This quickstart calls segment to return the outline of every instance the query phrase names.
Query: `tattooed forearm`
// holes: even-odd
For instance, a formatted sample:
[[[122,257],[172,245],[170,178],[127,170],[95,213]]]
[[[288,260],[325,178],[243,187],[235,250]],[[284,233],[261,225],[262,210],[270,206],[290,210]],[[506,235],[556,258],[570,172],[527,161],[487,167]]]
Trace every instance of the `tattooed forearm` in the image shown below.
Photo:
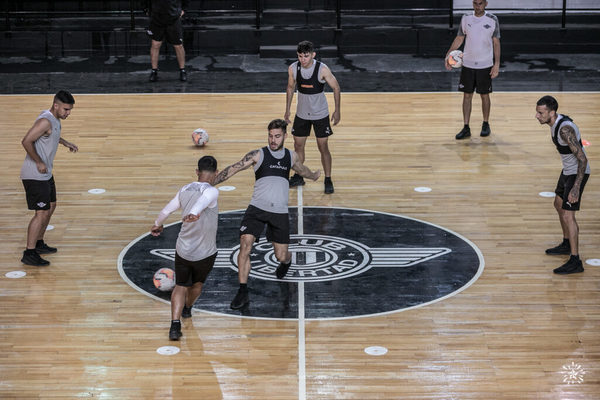
[[[571,126],[566,125],[560,128],[560,132],[562,139],[566,142],[570,149],[573,155],[576,157],[578,165],[577,172],[577,176],[574,184],[574,188],[578,190],[584,176],[588,161],[574,130]]]
[[[216,185],[228,179],[234,175],[238,172],[243,170],[251,166],[254,162],[254,158],[258,152],[258,150],[254,150],[246,154],[243,159],[227,167],[220,172],[215,178],[212,185]]]
[[[304,177],[312,180],[316,180],[318,179],[320,175],[320,171],[318,170],[314,172],[312,171],[306,166],[298,162],[292,166],[292,169],[300,175]]]
[[[219,173],[215,178],[213,182],[213,185],[216,185],[224,181],[229,178],[229,174],[231,169],[233,166],[228,166]]]

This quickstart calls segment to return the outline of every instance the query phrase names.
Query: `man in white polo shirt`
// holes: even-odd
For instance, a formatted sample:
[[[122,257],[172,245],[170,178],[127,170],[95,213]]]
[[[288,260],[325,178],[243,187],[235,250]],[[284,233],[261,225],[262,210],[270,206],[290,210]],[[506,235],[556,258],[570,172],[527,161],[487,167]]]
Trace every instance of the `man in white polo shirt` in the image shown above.
[[[480,94],[482,102],[483,122],[480,135],[485,137],[490,135],[489,117],[491,104],[489,95],[492,91],[492,79],[498,77],[500,61],[500,36],[498,20],[496,16],[485,11],[488,2],[483,0],[473,0],[473,6],[474,12],[463,16],[456,36],[446,55],[445,66],[447,70],[451,69],[446,58],[450,52],[457,49],[465,42],[462,67],[459,85],[459,90],[463,92],[463,113],[464,127],[455,137],[460,140],[471,136],[469,125],[474,91]]]

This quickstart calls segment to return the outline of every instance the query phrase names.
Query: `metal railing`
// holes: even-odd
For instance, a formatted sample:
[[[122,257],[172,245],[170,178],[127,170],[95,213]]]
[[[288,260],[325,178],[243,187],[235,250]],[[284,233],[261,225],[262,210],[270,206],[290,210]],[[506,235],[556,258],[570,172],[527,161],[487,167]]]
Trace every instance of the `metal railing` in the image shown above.
[[[31,18],[47,18],[51,20],[57,18],[95,17],[129,17],[129,28],[134,31],[138,19],[147,16],[147,7],[140,6],[151,2],[147,0],[128,0],[128,7],[115,10],[85,10],[84,1],[78,0],[79,10],[67,10],[55,11],[54,6],[58,3],[67,3],[56,1],[47,1],[52,9],[43,11],[23,10],[18,10],[15,2],[8,0],[2,0],[2,6],[5,17],[5,30],[11,30],[14,20],[23,22]],[[447,7],[402,8],[397,7],[379,10],[383,13],[393,11],[397,13],[409,13],[413,15],[420,13],[439,13],[438,15],[448,14],[448,27],[453,29],[455,8],[453,0],[448,0]],[[263,0],[256,0],[248,3],[254,6],[244,9],[190,9],[189,14],[216,13],[230,13],[234,12],[255,13],[255,29],[260,30],[263,11]],[[367,7],[362,10],[344,8],[344,0],[335,0],[334,8],[336,29],[342,31],[344,14],[357,13],[364,11],[374,11]],[[561,12],[561,27],[566,28],[568,11],[567,0],[562,0],[562,8],[526,9],[493,8],[498,11],[515,12],[532,11]],[[584,12],[591,11],[600,13],[600,8],[571,10]],[[306,11],[310,12],[312,7],[310,6]]]

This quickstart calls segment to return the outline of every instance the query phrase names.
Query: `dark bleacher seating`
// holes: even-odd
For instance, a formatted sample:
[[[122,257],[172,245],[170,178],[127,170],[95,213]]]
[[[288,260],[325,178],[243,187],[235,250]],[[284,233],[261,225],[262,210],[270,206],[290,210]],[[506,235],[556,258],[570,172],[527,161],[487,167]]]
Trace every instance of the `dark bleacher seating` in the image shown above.
[[[259,0],[192,0],[184,21],[186,50],[188,54],[207,54],[258,53],[265,57],[285,57],[297,42],[304,39],[313,40],[327,55],[358,53],[401,53],[439,56],[445,52],[456,33],[456,27],[461,18],[458,12],[450,19],[450,0],[341,0]],[[7,56],[47,57],[100,55],[107,56],[147,55],[150,42],[145,32],[148,22],[148,0],[97,1],[81,0],[46,1],[38,0],[22,0],[17,2],[1,1],[4,17],[0,29],[0,54]],[[547,14],[525,14],[521,12],[500,15],[503,54],[563,52],[568,53],[600,53],[600,14],[581,13],[568,15],[566,29],[561,29],[561,10]],[[342,5],[341,14],[335,14],[338,4]],[[169,51],[168,46],[163,46],[163,51]]]

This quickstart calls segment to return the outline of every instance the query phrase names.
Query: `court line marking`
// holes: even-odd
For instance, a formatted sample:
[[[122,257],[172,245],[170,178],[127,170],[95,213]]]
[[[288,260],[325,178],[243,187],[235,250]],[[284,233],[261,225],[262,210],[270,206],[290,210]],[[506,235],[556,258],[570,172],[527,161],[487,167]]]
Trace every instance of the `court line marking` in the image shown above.
[[[298,400],[306,400],[306,358],[305,335],[305,315],[304,282],[298,282]],[[298,235],[303,235],[303,193],[302,186],[298,186],[297,191]]]
[[[284,92],[207,92],[179,93],[175,92],[155,93],[142,93],[129,92],[125,93],[71,93],[75,96],[121,96],[149,96],[172,95],[217,95],[221,96],[226,95],[274,95],[272,94],[284,95]],[[346,94],[375,94],[379,95],[384,94],[403,94],[401,95],[452,93],[460,94],[461,92],[453,90],[445,91],[420,91],[400,92],[396,91],[382,92],[343,92]],[[595,90],[591,91],[510,91],[496,91],[495,89],[494,93],[507,93],[511,94],[515,93],[560,94],[598,94],[600,91]],[[50,93],[30,94],[0,94],[0,97],[33,96],[53,96],[55,92]]]

